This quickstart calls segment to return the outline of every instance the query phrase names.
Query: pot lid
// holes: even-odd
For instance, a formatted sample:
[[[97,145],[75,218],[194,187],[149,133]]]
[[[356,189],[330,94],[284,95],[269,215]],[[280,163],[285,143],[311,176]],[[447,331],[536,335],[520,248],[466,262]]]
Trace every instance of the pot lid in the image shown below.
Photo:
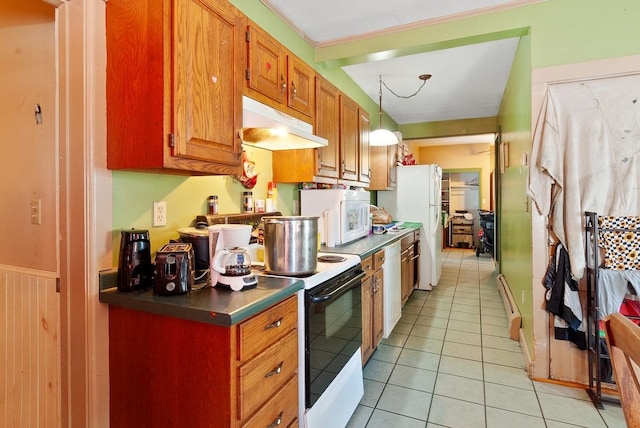
[[[184,228],[178,228],[177,231],[180,235],[197,236],[204,236],[208,237],[209,235],[209,229],[207,228],[186,227]]]

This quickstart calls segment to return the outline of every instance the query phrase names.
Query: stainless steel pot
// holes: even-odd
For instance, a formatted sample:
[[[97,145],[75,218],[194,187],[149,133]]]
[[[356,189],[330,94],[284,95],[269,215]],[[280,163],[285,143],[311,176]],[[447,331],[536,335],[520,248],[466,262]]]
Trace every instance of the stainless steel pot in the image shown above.
[[[317,267],[318,227],[318,217],[302,216],[269,216],[263,218],[264,224],[265,254],[264,259],[265,271],[271,274],[290,276],[308,275],[314,273]]]

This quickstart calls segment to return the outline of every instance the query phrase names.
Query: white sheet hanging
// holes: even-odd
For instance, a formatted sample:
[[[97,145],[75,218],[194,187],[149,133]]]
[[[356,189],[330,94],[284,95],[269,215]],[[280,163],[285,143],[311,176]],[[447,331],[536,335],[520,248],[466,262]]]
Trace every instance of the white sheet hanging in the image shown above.
[[[585,268],[583,218],[584,211],[594,211],[601,215],[640,215],[640,74],[619,77],[553,85],[549,87],[534,133],[528,187],[528,192],[541,214],[550,216],[554,231],[568,252],[573,276],[581,279]]]

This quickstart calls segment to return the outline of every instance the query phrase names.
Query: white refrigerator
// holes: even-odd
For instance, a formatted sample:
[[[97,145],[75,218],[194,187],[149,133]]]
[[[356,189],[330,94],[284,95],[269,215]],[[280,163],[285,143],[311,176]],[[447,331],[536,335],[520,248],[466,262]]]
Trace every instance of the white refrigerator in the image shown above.
[[[395,191],[378,191],[377,202],[378,206],[383,207],[392,215],[394,221],[415,222],[422,223],[420,242],[420,276],[419,289],[429,290],[438,283],[441,275],[442,225],[441,190],[442,170],[437,164],[424,165],[397,166],[397,182]]]

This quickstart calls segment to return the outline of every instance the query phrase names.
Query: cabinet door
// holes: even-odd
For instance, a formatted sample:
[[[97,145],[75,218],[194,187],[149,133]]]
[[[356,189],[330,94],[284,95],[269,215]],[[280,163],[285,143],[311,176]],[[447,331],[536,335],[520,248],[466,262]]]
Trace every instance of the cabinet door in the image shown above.
[[[241,17],[215,2],[205,2],[193,0],[177,0],[174,4],[174,46],[173,61],[174,71],[172,83],[174,98],[174,123],[175,143],[172,156],[201,160],[209,160],[232,165],[238,165],[240,150],[240,142],[237,131],[241,122],[241,79],[237,77],[242,68],[238,63],[242,59]]]
[[[359,163],[358,167],[359,181],[363,183],[369,183],[371,179],[371,170],[369,144],[370,139],[369,138],[371,126],[369,116],[365,110],[359,109],[359,119],[358,123],[359,137],[358,141],[359,157]]]
[[[373,276],[370,276],[362,281],[361,290],[362,314],[362,338],[361,353],[363,366],[367,362],[374,350],[373,339],[373,289]]]
[[[372,347],[375,349],[382,339],[384,334],[383,305],[383,296],[384,280],[383,269],[378,269],[373,276],[373,286],[372,323]]]
[[[288,69],[288,92],[287,103],[288,107],[298,111],[304,114],[310,118],[313,116],[315,104],[315,72],[311,67],[298,58],[293,55],[288,55],[287,59]]]
[[[338,89],[323,78],[318,77],[316,84],[316,101],[315,124],[315,132],[320,136],[328,139],[328,146],[317,149],[320,165],[318,175],[330,178],[339,178],[340,142],[340,127],[335,125],[340,123],[340,98]]]
[[[359,137],[358,120],[359,122],[359,112],[358,105],[348,97],[341,95],[340,108],[340,155],[341,171],[340,178],[347,180],[352,180],[357,181],[359,177],[358,173],[359,153],[358,149]]]
[[[248,88],[266,96],[277,103],[284,105],[286,100],[287,93],[286,72],[286,53],[282,46],[273,38],[258,27],[254,25],[250,25],[247,30],[248,38],[248,61],[247,82]]]

